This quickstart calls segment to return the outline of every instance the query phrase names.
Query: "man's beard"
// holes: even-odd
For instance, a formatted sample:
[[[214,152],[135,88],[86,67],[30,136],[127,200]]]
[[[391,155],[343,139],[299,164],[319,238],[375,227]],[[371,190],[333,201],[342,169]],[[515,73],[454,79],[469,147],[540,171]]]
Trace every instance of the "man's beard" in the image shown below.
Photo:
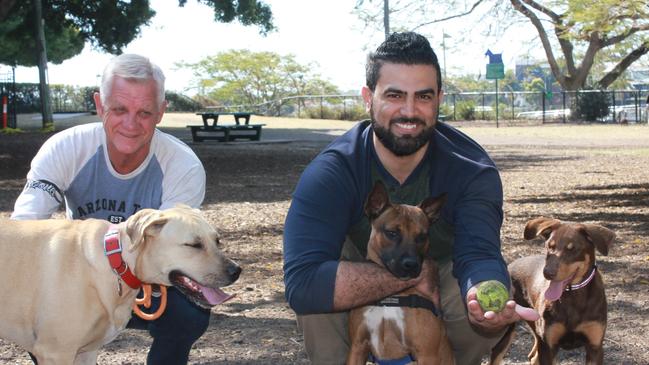
[[[397,156],[405,156],[412,155],[424,146],[429,141],[435,130],[435,125],[427,126],[425,122],[419,118],[398,118],[390,120],[388,127],[386,128],[378,124],[375,120],[372,112],[370,113],[373,130],[380,142],[390,151]],[[423,125],[424,129],[416,136],[407,135],[400,137],[397,136],[390,131],[390,126],[396,123],[414,123]]]

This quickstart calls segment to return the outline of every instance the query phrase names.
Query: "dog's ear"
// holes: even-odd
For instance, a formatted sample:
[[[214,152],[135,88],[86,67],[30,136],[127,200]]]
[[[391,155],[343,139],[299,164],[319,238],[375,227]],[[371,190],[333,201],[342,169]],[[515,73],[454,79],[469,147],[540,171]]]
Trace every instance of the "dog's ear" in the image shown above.
[[[371,221],[379,216],[390,204],[389,196],[387,191],[381,180],[377,180],[372,190],[368,196],[365,205],[365,212]]]
[[[579,227],[589,241],[593,244],[597,251],[606,256],[610,248],[615,237],[615,233],[611,230],[607,228],[598,225],[588,224],[583,224]]]
[[[127,220],[126,231],[131,240],[132,244],[129,250],[133,251],[143,242],[144,242],[147,236],[152,236],[157,235],[168,220],[161,211],[152,209],[142,209],[132,216]]]
[[[437,197],[430,197],[421,202],[418,206],[421,210],[422,209],[428,218],[430,224],[431,224],[438,220],[440,216],[440,212],[442,207],[447,201],[447,194],[443,193]]]
[[[547,240],[552,232],[562,224],[559,220],[551,218],[540,217],[535,219],[528,221],[525,227],[524,232],[524,238],[528,240],[532,239],[541,235]]]

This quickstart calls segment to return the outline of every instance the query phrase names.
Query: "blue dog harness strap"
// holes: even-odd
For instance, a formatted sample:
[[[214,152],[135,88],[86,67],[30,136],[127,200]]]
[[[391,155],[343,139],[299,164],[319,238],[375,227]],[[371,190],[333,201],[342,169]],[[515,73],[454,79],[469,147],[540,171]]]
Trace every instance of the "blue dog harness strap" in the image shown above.
[[[378,365],[406,365],[416,361],[411,355],[408,355],[404,357],[399,359],[383,360],[377,359],[371,354],[370,353],[368,360],[369,361]]]
[[[407,296],[393,296],[385,298],[379,301],[372,304],[374,306],[397,307],[401,307],[420,308],[429,309],[435,316],[440,317],[440,314],[438,310],[435,306],[433,302],[423,297],[416,295],[411,295]]]

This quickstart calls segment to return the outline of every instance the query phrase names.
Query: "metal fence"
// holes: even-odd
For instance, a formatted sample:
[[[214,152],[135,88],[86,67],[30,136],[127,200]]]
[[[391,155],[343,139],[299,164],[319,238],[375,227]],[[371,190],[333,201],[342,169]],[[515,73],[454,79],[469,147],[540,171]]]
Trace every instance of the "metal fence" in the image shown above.
[[[526,92],[522,91],[490,92],[469,92],[446,94],[440,112],[442,119],[455,121],[464,120],[535,120],[542,123],[555,122],[565,122],[582,119],[579,115],[574,115],[579,99],[598,94],[606,98],[608,105],[608,112],[598,118],[596,122],[609,123],[616,122],[647,123],[647,102],[649,91],[627,90],[604,91],[594,90],[571,92],[566,91],[556,92]],[[239,111],[244,110],[263,115],[302,118],[357,120],[367,117],[361,95],[307,95],[288,97],[269,102],[253,105],[208,106],[207,109],[222,111]]]
[[[292,96],[268,102],[252,105],[233,105],[211,106],[205,108],[217,111],[239,111],[243,110],[262,115],[314,119],[358,120],[366,117],[363,101],[361,95],[305,95],[303,96]]]
[[[609,110],[597,118],[598,122],[607,123],[616,122],[647,123],[647,100],[649,96],[649,90],[590,91],[535,92],[509,91],[496,93],[490,91],[453,93],[445,95],[440,111],[441,118],[450,121],[471,120],[503,121],[534,120],[540,123],[578,121],[584,119],[575,113],[580,99],[599,95],[604,97]],[[287,97],[272,101],[253,105],[235,105],[209,106],[205,109],[221,111],[249,111],[261,115],[321,119],[356,120],[368,118],[361,95],[304,95]],[[94,104],[92,97],[93,88],[78,88],[59,85],[51,85],[53,112],[94,111]],[[9,94],[10,102],[14,102],[14,108],[19,113],[38,112],[39,99],[37,84],[15,84],[13,92]],[[181,96],[169,100],[173,106],[167,109],[171,111],[196,111],[200,106]]]
[[[630,90],[585,90],[583,91],[537,92],[510,91],[497,93],[493,92],[478,92],[456,93],[447,96],[442,109],[448,120],[474,120],[478,119],[487,120],[527,120],[531,119],[543,122],[567,122],[573,120],[581,120],[582,116],[573,114],[578,108],[579,100],[599,95],[601,99],[606,99],[609,111],[595,120],[602,123],[623,122],[642,123],[647,121],[647,99],[649,95],[648,91]]]
[[[5,68],[0,67],[0,128],[16,128],[17,113],[13,99],[13,95],[15,95],[15,69],[10,70]]]

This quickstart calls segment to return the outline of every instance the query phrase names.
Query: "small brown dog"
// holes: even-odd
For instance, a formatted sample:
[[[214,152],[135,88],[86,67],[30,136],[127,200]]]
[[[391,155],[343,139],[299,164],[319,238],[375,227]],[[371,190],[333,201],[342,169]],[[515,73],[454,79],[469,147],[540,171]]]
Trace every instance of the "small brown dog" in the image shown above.
[[[541,217],[527,222],[523,237],[528,240],[540,236],[545,239],[546,255],[524,257],[516,260],[508,266],[514,289],[514,298],[517,303],[536,309],[542,317],[535,322],[527,322],[535,336],[535,343],[528,357],[532,364],[552,364],[559,349],[572,349],[583,346],[586,350],[586,364],[603,364],[603,342],[607,321],[607,302],[602,278],[595,265],[595,250],[603,255],[607,255],[615,235],[611,230],[597,225],[587,224],[565,224],[555,219]],[[504,355],[513,339],[515,325],[512,325],[499,344],[492,350],[491,364],[500,364]]]
[[[421,296],[416,290],[412,288],[377,303],[352,310],[349,317],[349,327],[351,346],[347,359],[347,365],[365,364],[370,352],[377,361],[410,358],[420,364],[438,365],[454,364],[454,358],[443,322],[436,314],[439,303],[434,304]],[[446,200],[445,196],[426,199],[417,206],[391,204],[384,185],[377,181],[365,204],[365,211],[373,228],[369,240],[367,258],[391,272],[395,276],[405,280],[418,277],[421,271],[429,245],[428,232],[431,223],[438,219],[440,209]],[[435,266],[435,276],[431,279],[437,287],[438,279]]]

